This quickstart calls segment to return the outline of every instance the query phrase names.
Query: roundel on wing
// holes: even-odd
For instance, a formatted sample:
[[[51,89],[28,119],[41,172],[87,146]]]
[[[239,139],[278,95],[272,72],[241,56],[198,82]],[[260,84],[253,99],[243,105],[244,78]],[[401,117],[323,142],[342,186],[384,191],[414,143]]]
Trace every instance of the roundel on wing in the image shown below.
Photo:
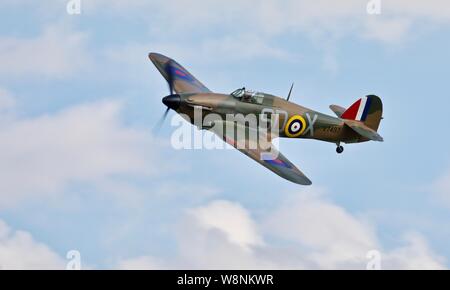
[[[290,118],[286,124],[284,131],[287,137],[297,137],[299,136],[305,131],[306,127],[306,122],[304,118],[299,115],[295,115]]]

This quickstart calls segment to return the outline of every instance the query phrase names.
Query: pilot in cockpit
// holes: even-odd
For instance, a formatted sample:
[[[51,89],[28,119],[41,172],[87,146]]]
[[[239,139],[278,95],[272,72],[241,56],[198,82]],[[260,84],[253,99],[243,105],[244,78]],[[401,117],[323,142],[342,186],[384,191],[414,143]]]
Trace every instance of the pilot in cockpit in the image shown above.
[[[235,90],[235,91],[231,93],[231,95],[237,98],[243,100],[241,101],[250,102],[251,100],[251,98],[254,93],[250,91],[247,91],[244,86],[243,88]]]
[[[252,92],[244,90],[244,95],[243,93],[242,101],[246,102],[250,102],[252,96]]]

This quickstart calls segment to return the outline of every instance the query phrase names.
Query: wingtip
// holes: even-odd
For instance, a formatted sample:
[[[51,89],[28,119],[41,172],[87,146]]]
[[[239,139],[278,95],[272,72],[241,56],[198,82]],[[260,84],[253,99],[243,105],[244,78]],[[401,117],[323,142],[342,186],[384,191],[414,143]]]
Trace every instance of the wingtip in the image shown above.
[[[307,181],[305,181],[305,183],[301,185],[309,186],[313,185],[312,184],[311,180],[307,179]]]
[[[148,58],[151,60],[157,59],[156,58],[158,54],[154,52],[149,52],[148,54]]]
[[[313,183],[309,180],[305,181],[298,182],[294,182],[294,183],[304,186],[311,186],[312,184]]]
[[[313,184],[312,183],[310,179],[303,175],[304,176],[297,176],[296,178],[290,179],[289,180],[297,184],[305,186],[309,186]]]
[[[165,64],[170,61],[172,61],[174,60],[162,54],[154,52],[150,52],[148,55],[148,57],[154,64],[158,64],[162,65]]]
[[[170,58],[168,58],[168,57],[159,53],[155,52],[149,52],[148,55],[149,59],[152,60],[158,60],[163,61]]]

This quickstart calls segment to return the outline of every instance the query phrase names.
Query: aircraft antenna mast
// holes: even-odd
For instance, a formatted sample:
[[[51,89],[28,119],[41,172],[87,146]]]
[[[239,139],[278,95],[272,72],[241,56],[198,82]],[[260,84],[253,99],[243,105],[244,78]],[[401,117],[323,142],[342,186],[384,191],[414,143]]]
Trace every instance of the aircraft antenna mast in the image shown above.
[[[293,82],[292,84],[289,91],[287,98],[287,101],[289,101],[292,91],[294,84]]]

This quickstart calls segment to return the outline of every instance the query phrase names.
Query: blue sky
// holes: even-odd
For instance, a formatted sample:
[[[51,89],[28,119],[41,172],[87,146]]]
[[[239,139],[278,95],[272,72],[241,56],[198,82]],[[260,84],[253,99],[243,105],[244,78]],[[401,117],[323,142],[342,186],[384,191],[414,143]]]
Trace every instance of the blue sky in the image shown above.
[[[380,251],[382,268],[448,268],[450,256],[450,229],[445,225],[450,216],[450,165],[447,111],[450,104],[447,85],[450,72],[450,6],[444,1],[381,1],[381,15],[368,15],[364,0],[332,1],[141,1],[81,0],[81,15],[69,15],[66,10],[67,1],[7,1],[0,3],[0,264],[3,268],[64,268],[67,262],[66,253],[72,249],[80,251],[83,268],[90,268],[366,268],[368,250]],[[171,127],[168,119],[157,137],[151,130],[165,111],[160,99],[167,94],[167,84],[146,56],[151,50],[173,57],[214,92],[230,92],[241,86],[285,97],[291,83],[296,82],[291,100],[307,107],[332,114],[329,104],[348,106],[361,96],[374,93],[383,98],[384,119],[379,130],[386,142],[346,145],[344,154],[336,155],[334,145],[308,140],[280,140],[281,151],[313,181],[312,187],[302,187],[283,180],[234,150],[173,150],[170,145]]]

